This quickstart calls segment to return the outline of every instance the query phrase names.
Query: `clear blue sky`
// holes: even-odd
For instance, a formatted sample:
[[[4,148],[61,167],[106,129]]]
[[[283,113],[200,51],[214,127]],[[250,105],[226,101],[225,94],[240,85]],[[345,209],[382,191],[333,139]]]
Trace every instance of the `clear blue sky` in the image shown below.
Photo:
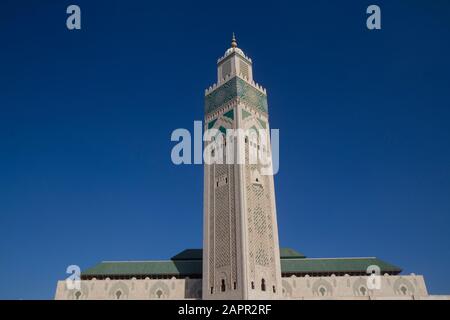
[[[446,1],[306,1],[262,3],[258,1],[215,2],[167,1],[2,1],[0,12],[0,298],[53,298],[57,280],[66,278],[65,269],[71,263],[86,268],[102,260],[165,259],[185,248],[202,246],[202,166],[176,166],[171,163],[171,132],[177,128],[193,128],[193,120],[203,120],[203,90],[216,81],[216,61],[229,46],[232,31],[236,33],[239,46],[253,59],[255,80],[267,88],[272,128],[280,128],[280,171],[275,179],[281,245],[296,249],[312,257],[376,256],[403,267],[405,272],[425,275],[431,293],[450,293],[450,278],[447,270],[450,263],[450,3]],[[382,8],[382,31],[370,32],[365,27],[367,5],[377,3]],[[82,31],[66,30],[66,7],[74,2],[82,9]]]

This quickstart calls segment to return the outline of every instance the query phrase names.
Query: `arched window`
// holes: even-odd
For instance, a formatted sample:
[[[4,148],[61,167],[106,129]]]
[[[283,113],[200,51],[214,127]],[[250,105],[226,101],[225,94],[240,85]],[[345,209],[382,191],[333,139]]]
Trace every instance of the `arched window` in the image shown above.
[[[81,292],[79,291],[78,290],[75,294],[75,299],[78,300],[79,300],[81,296]]]
[[[122,293],[119,289],[118,292],[117,290],[115,294],[117,299],[119,300],[122,294]]]
[[[254,289],[255,289],[255,286],[253,280],[251,283],[251,288]]]
[[[266,288],[265,279],[262,279],[261,282],[261,289],[262,291],[266,291]]]
[[[223,278],[221,281],[221,291],[224,292],[225,292],[226,288],[225,281]]]
[[[365,296],[367,289],[363,286],[361,286],[360,289],[361,294],[364,296]]]
[[[276,293],[276,288],[277,287],[273,286],[273,293]]]
[[[406,295],[408,290],[407,289],[405,286],[401,286],[400,290],[404,296],[405,295]]]
[[[319,288],[319,293],[320,291],[321,296],[325,296],[326,292],[327,291],[325,287],[324,288],[323,286]]]
[[[163,293],[161,289],[159,289],[156,291],[156,295],[158,299],[162,298]]]

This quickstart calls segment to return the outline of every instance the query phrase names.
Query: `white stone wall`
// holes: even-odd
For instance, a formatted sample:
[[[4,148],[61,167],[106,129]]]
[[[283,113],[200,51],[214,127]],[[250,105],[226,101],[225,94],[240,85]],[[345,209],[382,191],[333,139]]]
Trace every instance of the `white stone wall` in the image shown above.
[[[160,299],[197,299],[201,298],[201,279],[179,279],[174,278],[170,279],[149,279],[139,280],[135,279],[123,280],[82,280],[80,290],[68,290],[65,281],[58,281],[55,297],[56,300],[107,300],[124,299],[137,300]]]
[[[251,164],[250,153],[257,154],[261,148],[266,153],[270,154],[270,131],[268,118],[251,106],[239,104],[238,109],[241,122],[239,128],[246,130],[253,128],[266,131],[262,131],[257,135],[248,135],[248,142],[244,143],[245,157],[245,165],[243,166],[244,182],[242,198],[244,206],[245,229],[244,238],[247,245],[244,252],[246,258],[247,284],[248,299],[277,299],[281,297],[281,271],[279,251],[278,232],[273,175],[264,175],[261,164]],[[262,280],[265,282],[266,290],[262,292],[261,287]],[[259,136],[262,132],[265,136],[266,145],[262,144],[263,137]],[[249,115],[244,118],[242,114],[245,110]],[[267,126],[263,127],[260,121],[264,122]]]
[[[204,298],[227,299],[238,299],[243,297],[242,285],[243,279],[242,239],[241,232],[242,228],[240,204],[240,178],[238,166],[230,164],[205,164],[204,169],[204,230],[203,253],[203,286]],[[217,121],[213,127],[217,129],[222,126],[227,129],[234,129],[236,125],[236,111],[233,104],[216,114]],[[229,110],[233,110],[233,119],[224,116]],[[221,292],[222,280],[225,285],[225,292]],[[209,128],[205,120],[205,131]],[[213,286],[213,295],[210,291]],[[233,288],[236,282],[236,289]]]
[[[330,299],[362,300],[373,299],[398,299],[403,300],[407,299],[424,300],[450,300],[450,296],[438,295],[428,295],[424,279],[422,275],[410,275],[390,276],[381,276],[381,286],[379,290],[367,290],[367,276],[360,276],[296,277],[286,277],[282,278],[283,295],[280,299],[303,299],[307,300]],[[202,279],[177,279],[154,280],[147,279],[143,280],[81,280],[81,290],[67,290],[65,281],[58,281],[55,300],[105,300],[126,299],[137,300],[160,299],[201,299]],[[267,297],[254,295],[258,299],[267,299]]]
[[[275,200],[273,176],[261,174],[261,165],[251,165],[249,155],[251,151],[256,152],[263,147],[258,137],[253,140],[249,136],[247,142],[237,138],[236,152],[242,149],[245,153],[245,165],[239,165],[213,164],[204,166],[204,203],[203,280],[204,299],[262,299],[279,298],[281,294],[281,273]],[[215,116],[214,128],[239,129],[247,130],[253,127],[259,129],[265,129],[260,122],[264,122],[269,131],[268,118],[253,107],[234,101],[218,111]],[[224,116],[231,109],[234,113],[234,119],[230,119]],[[261,291],[261,281],[265,281],[266,291]],[[221,290],[221,281],[225,282],[225,292]],[[244,120],[242,114],[244,109],[248,114]],[[205,119],[205,132],[208,128],[208,119]],[[270,149],[269,143],[264,147]]]
[[[427,297],[428,295],[424,279],[422,275],[400,275],[396,276],[384,275],[380,275],[380,285],[379,289],[368,290],[367,276],[345,276],[309,277],[297,277],[293,276],[289,277],[283,277],[282,281],[283,291],[283,297],[286,299],[409,299]]]

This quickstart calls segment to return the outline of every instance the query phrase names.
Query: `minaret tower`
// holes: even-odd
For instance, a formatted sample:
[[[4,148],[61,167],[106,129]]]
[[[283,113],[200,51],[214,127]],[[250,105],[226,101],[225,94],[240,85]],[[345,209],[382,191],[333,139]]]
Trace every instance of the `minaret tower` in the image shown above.
[[[208,149],[209,144],[218,140],[205,141],[205,154],[217,152],[228,153],[226,145],[233,141],[233,151],[245,158],[245,162],[236,161],[208,164],[204,165],[204,229],[203,252],[203,299],[275,299],[281,297],[281,272],[273,176],[264,173],[263,165],[249,160],[253,152],[262,152],[270,156],[271,152],[270,144],[263,144],[261,134],[255,135],[247,132],[265,132],[269,138],[268,108],[266,90],[253,81],[252,60],[237,46],[237,42],[233,33],[231,46],[217,62],[218,82],[205,91],[205,129],[224,136],[232,129],[242,129],[243,135],[226,142],[224,148]]]

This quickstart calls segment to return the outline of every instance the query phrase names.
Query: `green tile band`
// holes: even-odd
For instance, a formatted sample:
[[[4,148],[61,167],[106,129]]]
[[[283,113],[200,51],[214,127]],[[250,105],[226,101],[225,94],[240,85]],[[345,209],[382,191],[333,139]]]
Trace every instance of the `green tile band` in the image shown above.
[[[233,77],[224,84],[206,96],[205,97],[205,115],[213,112],[220,107],[238,97],[241,100],[255,107],[260,111],[267,114],[268,112],[267,96],[243,80],[238,77]]]

